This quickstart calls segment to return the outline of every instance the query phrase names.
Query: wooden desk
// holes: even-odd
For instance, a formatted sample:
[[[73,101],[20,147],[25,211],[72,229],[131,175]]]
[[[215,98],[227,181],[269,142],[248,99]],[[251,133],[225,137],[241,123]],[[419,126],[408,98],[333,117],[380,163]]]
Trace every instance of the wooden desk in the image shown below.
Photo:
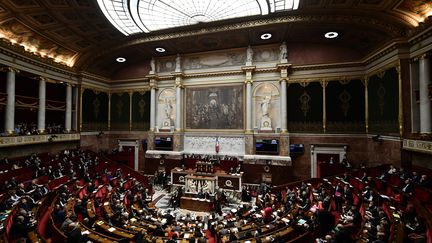
[[[212,211],[213,207],[213,204],[210,200],[206,199],[199,199],[195,198],[181,197],[180,204],[180,208],[195,211],[201,211],[208,212]]]

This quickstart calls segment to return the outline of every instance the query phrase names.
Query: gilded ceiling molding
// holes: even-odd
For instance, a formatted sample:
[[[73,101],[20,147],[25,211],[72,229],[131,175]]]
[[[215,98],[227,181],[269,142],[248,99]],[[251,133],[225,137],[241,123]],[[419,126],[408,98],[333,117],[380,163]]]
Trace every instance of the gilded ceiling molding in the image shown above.
[[[0,53],[5,54],[5,55],[24,62],[30,64],[43,68],[45,72],[49,70],[59,73],[69,75],[75,75],[76,69],[68,66],[57,63],[48,59],[44,58],[38,56],[25,51],[23,47],[10,44],[10,43],[0,40]]]
[[[422,41],[432,36],[432,22],[431,20],[427,21],[430,23],[429,25],[424,27],[425,28],[417,28],[415,33],[416,35],[409,40],[409,44],[412,45],[413,45]]]
[[[110,91],[110,89],[103,88],[95,86],[93,86],[86,84],[82,84],[81,86],[83,93],[85,89],[90,90],[91,90],[95,92],[96,93],[103,92],[108,94]]]
[[[214,72],[196,73],[184,74],[184,77],[187,78],[205,77],[225,76],[232,75],[242,75],[243,73],[243,71],[241,70],[234,70],[232,71],[228,71]]]
[[[291,68],[291,70],[296,71],[302,71],[315,70],[328,69],[341,68],[356,67],[363,66],[363,63],[361,62],[346,62],[345,63],[341,63],[325,64],[321,64],[305,65],[301,65],[295,66],[294,64]]]
[[[371,55],[368,58],[367,56],[363,62],[363,63],[365,66],[372,63],[382,57],[397,49],[398,48],[398,44],[401,44],[399,43],[398,43],[393,40],[392,40],[390,44],[385,44],[383,48],[380,50],[376,51]]]
[[[381,78],[382,78],[387,70],[393,68],[397,68],[399,65],[399,60],[397,60],[384,66],[379,68],[379,69],[373,71],[369,73],[367,73],[368,77],[375,76],[373,75],[377,75]]]
[[[305,79],[290,79],[289,78],[288,83],[298,83],[302,84],[302,83],[321,82],[327,82],[325,83],[332,82],[341,82],[344,84],[346,84],[353,80],[361,80],[365,77],[364,76],[360,76],[356,75],[358,76],[331,76],[317,77]]]

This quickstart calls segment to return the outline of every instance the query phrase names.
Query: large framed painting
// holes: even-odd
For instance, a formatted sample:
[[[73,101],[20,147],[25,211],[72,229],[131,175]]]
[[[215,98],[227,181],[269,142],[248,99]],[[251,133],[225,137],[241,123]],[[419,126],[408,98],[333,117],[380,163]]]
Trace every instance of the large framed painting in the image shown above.
[[[221,86],[215,87],[211,86],[201,87],[190,87],[186,88],[186,113],[185,117],[186,121],[186,129],[243,129],[243,85],[228,86]]]

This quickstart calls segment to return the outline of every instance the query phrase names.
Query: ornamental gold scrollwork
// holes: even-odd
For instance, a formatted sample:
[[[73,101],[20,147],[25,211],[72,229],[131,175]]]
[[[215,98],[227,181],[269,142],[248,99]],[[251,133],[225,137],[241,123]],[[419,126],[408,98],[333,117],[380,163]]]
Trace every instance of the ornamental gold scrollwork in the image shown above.
[[[377,91],[378,99],[379,99],[378,103],[380,111],[380,115],[383,116],[384,113],[386,90],[382,82],[380,82],[379,87]]]
[[[138,113],[139,111],[140,118],[143,118],[145,110],[144,110],[146,103],[142,97],[141,97],[138,103],[138,108],[139,106]]]
[[[344,90],[343,92],[339,94],[339,99],[341,102],[341,108],[343,112],[345,118],[346,116],[347,118],[347,114],[349,110],[350,106],[351,95],[346,91],[348,90]]]
[[[310,106],[309,103],[311,99],[310,95],[308,94],[306,90],[304,90],[303,94],[299,97],[300,105],[301,103],[300,107],[303,113],[303,114],[305,118],[310,110]]]
[[[93,102],[93,113],[96,119],[97,118],[99,117],[100,106],[100,102],[98,98],[96,97]]]

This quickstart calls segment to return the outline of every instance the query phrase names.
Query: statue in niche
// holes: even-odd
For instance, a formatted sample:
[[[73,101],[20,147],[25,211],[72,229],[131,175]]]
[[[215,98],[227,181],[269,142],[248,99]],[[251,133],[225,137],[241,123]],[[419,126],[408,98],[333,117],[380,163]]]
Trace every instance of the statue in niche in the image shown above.
[[[162,129],[166,130],[171,128],[172,123],[171,118],[172,108],[171,100],[165,98],[164,106],[164,110],[165,116],[163,120],[163,124]]]
[[[265,116],[269,116],[268,111],[270,103],[271,97],[271,96],[266,95],[268,96],[265,96],[263,101],[261,103],[262,116],[264,117]]]
[[[271,95],[265,95],[263,99],[261,103],[260,102],[261,110],[262,114],[261,115],[260,130],[265,131],[271,131],[272,129],[271,119],[269,113],[270,104],[271,100]]]
[[[170,119],[171,114],[172,110],[172,106],[171,101],[165,98],[165,105],[164,109],[165,113],[165,117],[166,119]]]
[[[151,66],[150,74],[154,74],[156,71],[155,59],[153,57],[150,62],[150,68]]]
[[[280,47],[279,50],[280,48],[280,56],[279,54],[280,63],[287,63],[288,59],[287,61],[287,49],[286,42],[283,42]]]
[[[246,51],[246,65],[252,65],[253,57],[254,52],[250,45],[249,45]]]
[[[180,54],[177,54],[177,56],[175,60],[175,72],[181,72],[181,59]]]

